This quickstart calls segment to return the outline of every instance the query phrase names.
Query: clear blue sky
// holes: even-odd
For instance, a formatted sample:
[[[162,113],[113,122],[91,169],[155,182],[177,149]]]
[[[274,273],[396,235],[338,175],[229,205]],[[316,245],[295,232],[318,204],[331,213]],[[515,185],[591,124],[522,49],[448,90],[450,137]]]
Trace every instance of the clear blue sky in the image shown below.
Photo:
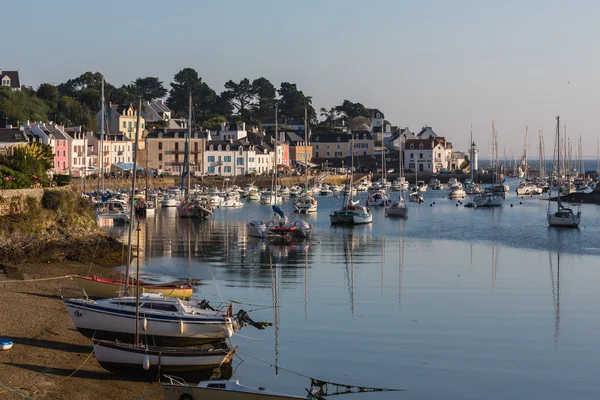
[[[537,132],[543,125],[548,156],[554,143],[555,115],[560,114],[572,137],[583,135],[585,154],[595,156],[600,108],[600,54],[597,50],[600,28],[597,19],[600,14],[600,1],[508,0],[431,0],[413,1],[391,0],[293,0],[144,1],[20,0],[3,3],[3,55],[0,68],[20,70],[22,83],[36,87],[43,82],[59,83],[88,71],[101,71],[110,83],[121,85],[141,76],[159,76],[167,86],[176,72],[185,67],[195,68],[206,82],[219,93],[228,79],[266,77],[277,86],[283,81],[292,82],[313,98],[314,108],[335,106],[346,99],[383,111],[390,122],[417,130],[426,123],[453,142],[456,149],[467,148],[470,124],[485,157],[488,153],[491,124],[495,119],[502,149],[521,154],[525,125],[529,125],[532,155],[537,156]]]

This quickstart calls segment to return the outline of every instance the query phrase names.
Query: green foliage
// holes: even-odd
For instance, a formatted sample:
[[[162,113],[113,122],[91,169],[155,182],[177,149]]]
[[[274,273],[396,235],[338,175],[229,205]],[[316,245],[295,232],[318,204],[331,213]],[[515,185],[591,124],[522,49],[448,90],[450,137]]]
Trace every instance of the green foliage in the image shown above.
[[[167,104],[176,115],[181,117],[187,116],[188,112],[189,97],[191,95],[193,103],[192,106],[193,114],[197,120],[204,120],[210,118],[214,112],[216,106],[217,98],[216,92],[207,85],[193,68],[185,68],[174,75],[174,82],[170,84],[171,88],[169,97],[167,100]]]
[[[309,121],[316,125],[316,113],[312,105],[312,98],[309,96],[305,96],[303,92],[297,89],[297,85],[287,82],[282,82],[279,91],[280,98],[279,101],[279,117],[283,118],[284,121],[294,119],[304,119],[304,113],[305,105],[307,108]]]
[[[61,121],[67,125],[81,125],[86,129],[95,130],[97,125],[96,119],[89,107],[81,103],[77,99],[67,96],[62,96],[59,101],[56,112],[57,117],[57,121]]]
[[[5,87],[0,89],[0,117],[7,120],[2,121],[16,126],[27,120],[46,120],[46,119],[51,108],[45,102],[37,97],[34,92],[28,90],[14,91]]]
[[[267,78],[262,77],[255,79],[252,83],[252,90],[254,94],[254,101],[251,107],[252,116],[255,120],[262,121],[274,115],[274,107],[275,105],[277,92],[275,87]]]
[[[254,89],[248,78],[244,78],[238,84],[230,80],[224,84],[226,89],[220,96],[225,96],[241,117],[243,122],[248,122],[250,119],[250,113],[248,108],[254,97]]]
[[[223,122],[227,122],[227,118],[225,116],[221,115],[217,115],[204,122],[203,125],[204,127],[210,130],[214,130],[219,129],[221,125]]]
[[[66,186],[70,184],[71,182],[72,177],[69,175],[61,175],[57,174],[53,176],[53,180],[56,184],[58,186]]]
[[[55,85],[48,83],[42,83],[39,87],[36,93],[38,98],[47,102],[48,106],[52,104],[56,105],[60,97],[60,93]]]
[[[342,120],[347,121],[354,118],[361,117],[370,118],[371,116],[365,107],[365,106],[360,103],[354,103],[348,100],[344,100],[341,105],[334,107],[339,114]]]
[[[163,87],[163,82],[156,77],[147,77],[143,78],[138,78],[132,82],[132,85],[142,98],[144,100],[151,101],[155,99],[163,98],[167,94],[167,90]]]
[[[48,186],[47,171],[53,167],[54,156],[52,152],[52,148],[48,145],[36,142],[26,144],[11,146],[6,148],[6,154],[0,160],[0,188],[8,189],[25,188],[36,186]]]

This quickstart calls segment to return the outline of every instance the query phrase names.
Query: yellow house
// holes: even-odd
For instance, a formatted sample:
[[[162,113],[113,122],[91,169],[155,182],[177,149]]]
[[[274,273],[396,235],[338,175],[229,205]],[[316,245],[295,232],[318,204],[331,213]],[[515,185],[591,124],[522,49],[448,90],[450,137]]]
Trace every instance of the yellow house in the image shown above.
[[[110,133],[115,134],[121,132],[128,138],[133,141],[135,137],[138,114],[137,108],[131,104],[116,104],[108,103],[106,108],[105,125],[105,133],[108,134]],[[145,119],[140,115],[140,134],[138,138],[138,142],[136,148],[145,149],[145,136],[147,132],[145,129]],[[99,112],[96,117],[98,122],[98,127],[100,127],[101,112]]]

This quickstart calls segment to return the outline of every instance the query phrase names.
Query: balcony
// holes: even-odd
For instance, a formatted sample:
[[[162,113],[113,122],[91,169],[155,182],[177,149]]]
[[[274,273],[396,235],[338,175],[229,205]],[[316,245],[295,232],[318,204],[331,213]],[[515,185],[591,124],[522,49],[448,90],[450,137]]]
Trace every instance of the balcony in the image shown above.
[[[118,151],[117,154],[118,156],[122,156],[124,152],[122,151]]]

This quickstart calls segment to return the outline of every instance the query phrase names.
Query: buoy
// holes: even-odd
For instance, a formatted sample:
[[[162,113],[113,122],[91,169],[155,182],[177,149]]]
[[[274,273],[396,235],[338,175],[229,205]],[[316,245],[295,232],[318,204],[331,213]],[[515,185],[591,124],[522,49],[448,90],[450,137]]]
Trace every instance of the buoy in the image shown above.
[[[146,331],[147,331],[147,327],[148,323],[147,318],[144,318],[143,323],[143,330]]]
[[[519,202],[520,205],[522,205],[522,202]]]
[[[510,207],[513,207],[513,204],[510,204]]]
[[[148,370],[150,369],[150,357],[148,354],[144,354],[143,359],[143,369],[147,371]]]
[[[457,203],[456,206],[457,207],[460,205]]]
[[[180,320],[180,334],[183,334],[184,332],[184,324],[182,320]]]
[[[5,339],[0,339],[0,350],[10,350],[13,346],[13,342],[9,340]]]
[[[432,204],[430,204],[430,207],[432,207]]]
[[[435,204],[435,202],[432,203]]]

